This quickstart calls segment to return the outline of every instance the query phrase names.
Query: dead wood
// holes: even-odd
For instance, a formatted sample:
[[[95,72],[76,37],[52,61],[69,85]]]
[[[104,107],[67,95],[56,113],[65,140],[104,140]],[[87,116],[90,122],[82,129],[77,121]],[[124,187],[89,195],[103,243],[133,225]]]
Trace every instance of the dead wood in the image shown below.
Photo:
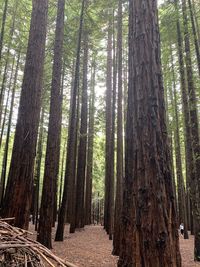
[[[6,222],[11,220],[14,218],[10,218],[6,219],[0,219],[0,267],[14,267],[18,266],[33,267],[43,267],[48,266],[55,267],[59,266],[66,267],[78,267],[70,262],[65,261],[61,259],[55,255],[48,249],[39,243],[27,237],[31,233],[19,228],[12,226]]]

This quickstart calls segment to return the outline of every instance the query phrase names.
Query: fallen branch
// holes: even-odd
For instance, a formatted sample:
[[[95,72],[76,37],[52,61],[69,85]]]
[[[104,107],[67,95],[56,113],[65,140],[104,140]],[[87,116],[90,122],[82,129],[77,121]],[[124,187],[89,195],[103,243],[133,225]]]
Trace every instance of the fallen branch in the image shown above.
[[[6,221],[12,220],[14,218],[8,218],[6,219],[0,219],[0,266],[23,266],[42,267],[46,267],[45,263],[52,267],[60,266],[63,267],[79,267],[71,263],[63,260],[56,256],[51,251],[41,244],[27,237],[27,234],[31,233],[25,230],[9,225]]]

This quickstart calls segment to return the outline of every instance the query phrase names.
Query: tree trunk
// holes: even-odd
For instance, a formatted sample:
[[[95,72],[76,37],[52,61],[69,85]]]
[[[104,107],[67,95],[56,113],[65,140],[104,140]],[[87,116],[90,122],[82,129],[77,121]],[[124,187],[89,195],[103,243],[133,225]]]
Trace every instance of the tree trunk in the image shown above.
[[[110,154],[111,156],[111,135],[112,115],[112,108],[111,110],[112,104],[112,24],[111,15],[109,14],[108,34],[107,49],[107,67],[106,88],[106,142],[105,155],[106,153],[105,160],[106,158],[105,165],[105,196],[104,217],[104,226],[108,234],[109,232],[109,222],[110,224],[109,215],[109,197],[110,199],[109,190],[109,181],[111,173]]]
[[[157,267],[161,266],[166,267],[170,266],[177,267],[181,267],[181,258],[179,248],[176,214],[172,185],[172,179],[170,169],[170,157],[167,134],[164,101],[164,93],[161,69],[160,54],[160,45],[157,12],[157,7],[155,1],[148,1],[148,3],[138,0],[134,1],[130,0],[129,21],[129,76],[128,105],[126,129],[125,170],[125,183],[123,199],[122,234],[122,239],[118,266],[122,267],[135,266],[153,266]]]
[[[63,241],[64,229],[66,213],[67,206],[67,202],[70,198],[70,202],[73,198],[73,186],[75,178],[76,162],[75,164],[76,144],[76,118],[77,104],[77,100],[79,80],[80,58],[81,39],[82,35],[83,20],[84,12],[85,0],[82,0],[82,5],[80,18],[80,22],[78,39],[77,50],[75,70],[75,76],[73,86],[71,105],[70,110],[71,110],[70,114],[69,125],[68,135],[67,154],[66,162],[65,181],[63,193],[62,202],[58,218],[58,224],[56,234],[55,241]],[[71,201],[71,210],[75,205]]]
[[[16,86],[18,74],[19,68],[20,56],[20,52],[19,52],[17,60],[16,68],[14,77],[14,81],[12,89],[12,94],[11,98],[10,111],[9,115],[7,132],[6,137],[4,152],[2,166],[1,178],[0,187],[0,207],[1,207],[3,200],[5,188],[6,179],[7,167],[7,163],[9,147],[9,143],[11,127],[13,112],[15,96]]]
[[[2,20],[1,30],[0,37],[0,61],[1,63],[2,54],[3,42],[4,38],[5,24],[7,15],[8,1],[9,0],[5,0],[4,5],[3,15]]]
[[[195,49],[196,53],[197,63],[199,75],[200,77],[200,50],[199,46],[197,33],[196,28],[195,21],[193,13],[191,0],[188,0],[189,9],[190,13],[191,22],[192,26],[192,29],[194,40]]]
[[[7,78],[7,72],[9,61],[11,45],[12,44],[13,36],[15,28],[16,18],[18,4],[18,0],[17,2],[16,0],[14,8],[14,13],[12,19],[12,24],[10,29],[9,38],[8,46],[6,54],[6,61],[4,69],[4,73],[2,81],[0,96],[0,126],[1,124],[2,115],[4,96],[5,86]],[[0,43],[0,45],[0,70],[1,68],[1,50],[2,48]],[[2,36],[1,34],[0,39]]]
[[[122,101],[123,97],[122,92],[122,2],[123,1],[119,0],[118,5],[118,28],[117,45],[118,65],[118,87],[117,110],[117,161],[116,166],[117,164],[116,187],[115,207],[114,224],[113,249],[113,255],[118,255],[119,257],[120,249],[120,244],[121,220],[122,198],[122,190],[123,184],[122,186],[123,176],[123,130],[122,107]]]
[[[185,145],[186,173],[187,193],[187,199],[188,207],[193,208],[191,207],[190,206],[191,192],[190,183],[193,165],[193,157],[192,146],[191,139],[192,141],[191,132],[190,118],[189,111],[189,106],[188,101],[187,90],[185,70],[184,60],[183,47],[183,43],[180,24],[178,5],[178,1],[175,1],[175,5],[177,17],[177,23],[176,21],[177,31],[178,55],[179,61],[179,68],[180,78],[181,88],[182,102],[184,121],[184,129]],[[191,230],[192,233],[192,227],[190,230]]]
[[[54,203],[55,199],[54,197],[57,191],[57,181],[59,170],[60,148],[61,122],[61,109],[62,105],[61,96],[61,85],[62,63],[62,55],[64,32],[64,18],[65,0],[58,0],[57,9],[57,17],[55,37],[54,50],[54,58],[52,78],[51,91],[50,115],[49,120],[46,155],[44,176],[43,185],[42,197],[40,211],[39,227],[37,239],[38,241],[50,249],[52,248],[52,240],[51,235],[52,231],[53,217]]]
[[[188,233],[188,224],[186,206],[186,199],[184,181],[182,167],[181,148],[179,132],[180,126],[179,122],[178,109],[177,97],[176,86],[175,75],[174,64],[172,46],[170,45],[171,60],[172,76],[173,79],[171,88],[173,87],[173,91],[172,93],[172,89],[170,89],[170,95],[174,112],[173,116],[175,121],[174,134],[175,151],[176,163],[176,173],[177,179],[178,193],[178,197],[179,217],[179,224],[183,223],[184,221],[184,238],[187,239],[189,238]]]
[[[91,222],[91,215],[92,195],[92,188],[93,168],[93,153],[94,133],[94,117],[95,109],[94,105],[95,101],[95,82],[96,72],[95,61],[93,58],[92,69],[93,71],[91,77],[90,102],[89,100],[89,120],[88,139],[87,159],[86,182],[86,190],[85,209],[85,224],[90,226]]]
[[[88,84],[87,78],[88,72],[88,39],[87,32],[85,32],[84,41],[83,70],[83,76],[82,97],[81,116],[80,137],[80,141],[78,151],[77,177],[76,194],[76,228],[80,228],[84,227],[84,203],[85,181],[86,160],[87,144],[87,128],[88,100],[88,94],[87,96]]]
[[[10,93],[12,85],[11,86],[13,76],[13,72],[14,68],[15,59],[13,59],[11,71],[10,78],[8,85],[8,89],[6,102],[3,116],[3,122],[1,127],[0,142],[0,146],[1,148],[3,136],[4,130],[5,125],[6,121],[7,114],[9,101]]]
[[[21,96],[15,136],[10,169],[7,186],[3,203],[3,210],[2,215],[5,217],[15,217],[15,226],[28,229],[29,215],[33,184],[33,178],[34,162],[37,138],[39,120],[41,91],[42,89],[42,74],[43,70],[45,47],[46,31],[48,4],[48,0],[34,0],[32,14],[28,45]]]
[[[199,129],[198,120],[196,95],[193,77],[192,61],[191,59],[189,31],[188,28],[188,22],[186,5],[186,1],[182,0],[182,9],[183,15],[184,33],[185,49],[186,59],[187,81],[188,85],[189,105],[189,109],[191,128],[192,145],[193,155],[193,164],[190,182],[191,186],[192,199],[194,224],[195,226],[195,245],[194,256],[195,260],[200,261],[200,192],[200,183],[199,179],[200,175],[200,150]]]
[[[42,154],[43,150],[44,132],[44,107],[42,107],[40,122],[40,127],[38,140],[37,149],[37,153],[35,165],[36,165],[35,172],[35,191],[34,189],[35,194],[34,198],[34,202],[35,220],[34,218],[35,224],[35,231],[39,230],[38,229],[38,224],[39,206],[39,200],[40,184],[41,170]]]

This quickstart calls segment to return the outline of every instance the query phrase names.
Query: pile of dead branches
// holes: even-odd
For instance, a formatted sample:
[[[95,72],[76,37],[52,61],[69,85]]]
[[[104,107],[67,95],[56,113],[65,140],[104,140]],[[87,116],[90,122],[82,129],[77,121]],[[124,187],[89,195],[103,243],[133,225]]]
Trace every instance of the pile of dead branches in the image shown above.
[[[44,267],[49,266],[54,267],[58,266],[67,267],[78,267],[73,264],[62,260],[56,256],[49,250],[45,247],[39,243],[28,238],[28,234],[31,234],[24,230],[14,227],[10,225],[4,220],[0,220],[0,266],[3,267]]]

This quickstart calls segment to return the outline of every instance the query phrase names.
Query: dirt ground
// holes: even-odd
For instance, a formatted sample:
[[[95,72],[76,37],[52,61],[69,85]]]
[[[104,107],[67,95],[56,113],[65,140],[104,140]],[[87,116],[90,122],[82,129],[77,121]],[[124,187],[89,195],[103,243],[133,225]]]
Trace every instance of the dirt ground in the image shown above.
[[[101,226],[88,226],[83,229],[85,230],[78,231],[74,234],[68,234],[68,228],[66,225],[65,232],[64,242],[53,242],[53,252],[60,257],[70,262],[75,264],[79,267],[117,267],[117,257],[111,256],[112,246],[112,241],[109,241],[107,236],[105,232]],[[185,240],[180,236],[180,243],[182,258],[182,267],[200,267],[200,263],[195,263],[193,260],[193,251],[194,247],[193,245],[194,239],[191,235],[189,240]],[[31,227],[29,231],[33,231],[33,227]],[[54,232],[53,235],[54,238]]]

